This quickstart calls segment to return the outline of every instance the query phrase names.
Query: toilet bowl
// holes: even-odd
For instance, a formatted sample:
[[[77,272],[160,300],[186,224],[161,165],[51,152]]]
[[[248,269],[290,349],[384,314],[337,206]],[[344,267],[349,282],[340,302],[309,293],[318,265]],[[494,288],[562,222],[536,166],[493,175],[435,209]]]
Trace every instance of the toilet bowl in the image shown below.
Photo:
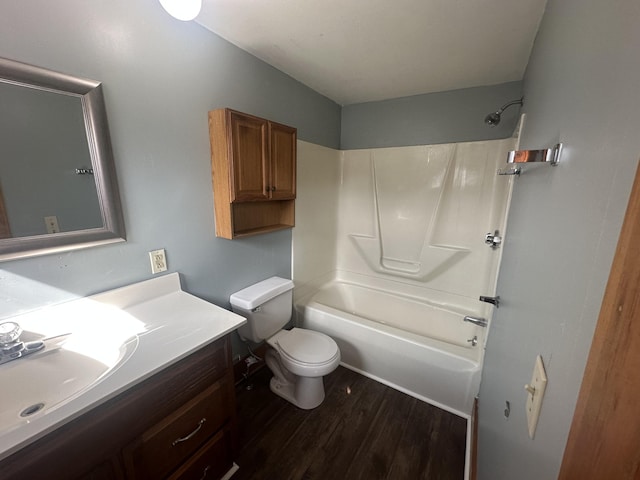
[[[288,330],[282,329],[291,319],[293,282],[279,277],[272,277],[231,295],[230,300],[233,311],[247,318],[247,323],[239,328],[238,332],[243,340],[249,340],[255,343],[265,340],[270,347],[265,355],[265,362],[273,374],[269,388],[276,394],[302,409],[311,409],[320,405],[324,399],[323,377],[336,369],[340,361],[340,351],[335,341],[324,333],[298,328]]]
[[[282,330],[266,341],[272,348],[267,351],[265,358],[267,365],[274,375],[270,382],[270,388],[273,392],[302,409],[313,409],[320,405],[324,399],[323,377],[336,369],[340,361],[340,353],[336,343],[329,337],[321,333],[297,328],[290,330]]]

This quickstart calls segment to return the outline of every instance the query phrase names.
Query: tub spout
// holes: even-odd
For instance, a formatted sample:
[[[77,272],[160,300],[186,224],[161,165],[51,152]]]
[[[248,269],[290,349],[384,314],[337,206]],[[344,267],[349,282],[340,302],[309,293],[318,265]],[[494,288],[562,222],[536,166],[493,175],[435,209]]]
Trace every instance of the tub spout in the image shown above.
[[[463,320],[477,325],[483,327],[487,327],[488,323],[488,321],[484,318],[468,316],[465,316]]]

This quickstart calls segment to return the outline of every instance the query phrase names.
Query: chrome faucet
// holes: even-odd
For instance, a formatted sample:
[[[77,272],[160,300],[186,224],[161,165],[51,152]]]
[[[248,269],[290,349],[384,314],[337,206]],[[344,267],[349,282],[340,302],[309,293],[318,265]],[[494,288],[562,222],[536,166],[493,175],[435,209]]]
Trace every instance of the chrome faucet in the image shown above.
[[[54,344],[61,344],[65,339],[71,335],[70,333],[50,337],[39,340],[24,342],[19,339],[22,333],[22,329],[18,323],[11,321],[0,323],[0,365],[26,356],[43,350],[47,347],[51,348],[55,348]],[[49,341],[49,344],[45,343]]]
[[[45,345],[43,341],[21,342],[20,337],[22,330],[19,324],[15,322],[9,321],[0,323],[0,365],[36,352],[43,349]]]
[[[465,316],[463,320],[467,322],[469,322],[482,327],[487,327],[488,323],[488,321],[484,318],[479,317]]]

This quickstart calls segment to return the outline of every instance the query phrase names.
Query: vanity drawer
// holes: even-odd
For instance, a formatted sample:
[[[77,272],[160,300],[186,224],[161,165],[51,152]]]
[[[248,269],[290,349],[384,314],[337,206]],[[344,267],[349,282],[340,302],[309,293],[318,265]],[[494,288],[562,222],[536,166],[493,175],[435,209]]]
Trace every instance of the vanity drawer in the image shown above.
[[[124,449],[123,454],[128,478],[143,480],[163,478],[183,462],[215,433],[224,423],[231,414],[229,403],[229,377],[224,377],[146,431]]]
[[[184,465],[181,468],[168,478],[168,480],[215,480],[220,478],[230,469],[233,464],[231,450],[231,436],[228,426],[221,430],[208,442]]]

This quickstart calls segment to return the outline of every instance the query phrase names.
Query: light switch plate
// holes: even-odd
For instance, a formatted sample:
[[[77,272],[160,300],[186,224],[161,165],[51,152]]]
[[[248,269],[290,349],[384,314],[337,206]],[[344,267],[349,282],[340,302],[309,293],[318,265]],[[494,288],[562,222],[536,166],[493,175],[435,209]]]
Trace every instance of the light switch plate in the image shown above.
[[[530,383],[524,387],[527,392],[526,409],[529,437],[533,438],[535,433],[540,413],[542,402],[546,387],[547,382],[547,378],[541,355],[538,355],[535,362],[532,378]]]
[[[149,254],[151,264],[152,274],[155,274],[163,272],[167,270],[167,264],[166,257],[164,248],[158,250],[150,251]]]

